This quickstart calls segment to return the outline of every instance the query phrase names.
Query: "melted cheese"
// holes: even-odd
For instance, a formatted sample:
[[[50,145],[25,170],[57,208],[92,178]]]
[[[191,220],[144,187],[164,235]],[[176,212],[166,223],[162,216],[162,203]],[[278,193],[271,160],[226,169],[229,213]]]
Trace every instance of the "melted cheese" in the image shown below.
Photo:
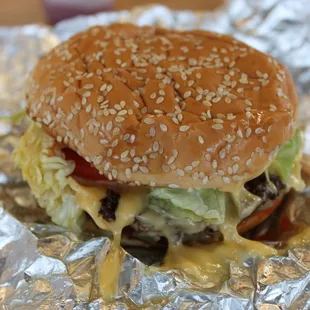
[[[259,242],[252,241],[242,238],[237,232],[236,228],[239,221],[237,215],[232,212],[233,208],[227,208],[231,210],[226,215],[226,220],[224,225],[220,229],[224,236],[224,241],[220,243],[216,243],[208,245],[184,246],[170,247],[163,265],[161,268],[165,270],[170,269],[178,269],[187,273],[194,281],[198,281],[200,285],[207,287],[211,287],[220,283],[229,276],[229,263],[234,262],[238,264],[242,263],[246,257],[266,257],[278,254],[276,250]]]
[[[110,248],[100,267],[98,273],[99,291],[101,296],[106,299],[110,299],[115,295],[119,277],[121,265],[123,260],[124,252],[121,248],[120,244],[121,240],[121,235],[123,228],[133,223],[135,216],[139,214],[143,209],[144,203],[143,205],[144,190],[133,188],[129,191],[121,192],[118,206],[116,212],[116,220],[112,222],[106,222],[99,213],[100,205],[100,200],[106,196],[106,189],[102,188],[86,187],[79,184],[71,178],[69,182],[71,187],[76,193],[77,200],[82,209],[89,214],[97,225],[102,229],[112,232],[114,237]]]
[[[290,238],[287,244],[287,249],[300,248],[302,248],[309,247],[310,243],[310,227],[305,225],[303,226],[305,227],[301,227],[300,231],[295,235]]]
[[[154,272],[155,270],[164,271],[172,269],[181,271],[184,276],[204,287],[212,287],[223,282],[229,275],[229,263],[234,262],[239,265],[248,257],[267,257],[285,253],[285,250],[277,250],[262,243],[245,239],[238,234],[236,228],[239,221],[238,215],[232,210],[235,208],[228,208],[225,224],[220,228],[224,236],[224,242],[207,245],[198,245],[189,247],[181,245],[169,247],[164,263],[161,267],[153,267]],[[106,196],[106,190],[103,188],[85,187],[70,179],[70,186],[76,193],[77,200],[83,210],[89,214],[100,228],[111,231],[114,237],[109,251],[101,264],[98,274],[98,279],[100,291],[100,295],[105,299],[109,300],[115,296],[122,263],[124,256],[124,252],[121,248],[120,243],[121,233],[124,227],[133,223],[135,218],[143,209],[143,198],[146,193],[142,190],[135,190],[123,192],[120,199],[116,214],[116,220],[113,222],[106,222],[98,212],[100,207],[100,200]],[[288,244],[288,248],[303,246],[309,244],[310,236],[310,228],[308,228],[291,239]],[[169,239],[170,233],[169,228],[165,227],[165,220],[148,214],[148,220],[151,219],[154,227],[165,232],[170,244],[173,244],[173,239]]]

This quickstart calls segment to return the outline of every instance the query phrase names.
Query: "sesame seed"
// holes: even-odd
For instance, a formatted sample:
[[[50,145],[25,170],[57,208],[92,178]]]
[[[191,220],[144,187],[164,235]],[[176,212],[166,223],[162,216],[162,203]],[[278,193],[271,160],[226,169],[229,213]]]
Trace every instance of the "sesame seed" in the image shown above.
[[[158,153],[156,152],[154,153],[152,153],[148,156],[152,159],[153,159],[157,157],[158,157]]]
[[[112,121],[109,121],[106,126],[106,131],[109,131],[107,132],[111,131],[113,125]]]
[[[251,112],[247,111],[246,114],[247,119],[251,119],[253,115],[252,114]],[[247,109],[246,108],[246,110],[247,110]]]
[[[153,144],[153,148],[154,152],[157,152],[159,149],[159,144],[156,140]]]
[[[179,186],[175,184],[169,184],[168,187],[171,188],[179,188]]]
[[[231,158],[233,159],[232,160],[236,162],[240,161],[240,157],[236,156],[235,156]]]
[[[133,105],[134,103],[135,107],[139,108],[140,106],[138,102],[134,100],[133,101]],[[156,94],[155,95],[156,97]]]
[[[125,173],[128,178],[131,176],[131,170],[128,168],[126,168]]]
[[[194,172],[192,175],[192,179],[194,180],[198,180],[198,172]]]
[[[177,170],[176,170],[178,175],[182,177],[183,176],[185,176],[185,172],[183,170],[178,168]]]
[[[231,113],[230,113],[228,114],[227,115],[227,120],[232,120],[236,118],[236,116]]]
[[[267,138],[268,137],[264,136],[262,138],[263,143],[267,144],[265,143],[267,143]]]
[[[211,160],[211,155],[210,154],[206,154],[205,157],[206,160],[209,161]]]
[[[153,127],[151,127],[149,132],[150,136],[154,137],[156,134],[155,128]]]
[[[250,160],[249,158],[246,162],[246,166],[249,167],[251,165],[252,161],[251,157]]]
[[[277,110],[277,107],[273,104],[268,105],[270,106],[270,111],[274,112],[275,111]]]
[[[86,113],[89,113],[91,111],[92,107],[92,106],[90,103],[86,108]]]
[[[200,144],[204,144],[204,138],[202,136],[198,136],[198,140]]]
[[[113,88],[113,84],[112,86],[111,84],[107,86],[107,92],[110,92]]]
[[[251,128],[247,128],[246,131],[246,135],[247,139],[251,134],[252,132]]]
[[[237,135],[241,138],[243,138],[243,134],[241,130],[239,128],[237,131]]]
[[[213,121],[214,123],[219,124],[223,124],[224,122],[222,119],[218,118],[214,118]]]
[[[134,162],[137,163],[141,163],[143,161],[142,158],[138,157],[134,157]]]
[[[245,100],[245,104],[249,106],[252,106],[252,104],[250,100],[246,99]]]
[[[83,88],[86,89],[91,89],[95,86],[92,84],[86,84],[86,86],[85,84]]]
[[[217,168],[217,162],[218,161],[214,160],[212,162],[212,168],[215,169]]]
[[[168,161],[168,163],[167,161],[168,165],[170,165],[175,161],[175,157],[173,156],[171,156]]]
[[[69,121],[73,119],[73,115],[71,112],[69,115],[68,113],[67,120]]]
[[[198,166],[200,163],[200,161],[195,161],[192,163],[192,167],[194,167],[194,168]]]
[[[231,181],[229,177],[223,177],[223,180],[225,184],[229,184]]]
[[[219,154],[220,158],[223,159],[226,157],[226,150],[224,149],[222,149]]]
[[[203,184],[207,184],[209,180],[208,176],[205,176],[202,181]]]
[[[170,171],[170,167],[167,165],[162,165],[162,170],[165,172],[169,172]]]
[[[147,167],[143,166],[139,166],[140,171],[144,173],[145,174],[149,173],[149,169]]]
[[[181,132],[185,132],[189,130],[190,128],[190,126],[184,125],[180,127],[179,130]]]
[[[127,150],[121,153],[121,158],[127,157],[127,156],[129,152],[129,150]]]
[[[123,116],[127,114],[128,113],[127,110],[122,110],[119,112],[118,113],[119,116]]]
[[[239,80],[240,83],[243,84],[248,84],[248,79],[247,74],[243,73],[242,72],[241,77]]]
[[[156,104],[160,104],[164,101],[164,97],[158,97],[156,101]]]
[[[160,124],[160,129],[164,132],[166,132],[168,129],[168,127],[164,124]]]
[[[259,135],[260,134],[264,132],[265,131],[261,128],[256,128],[255,130],[255,134]]]
[[[114,140],[112,143],[112,147],[116,147],[118,144],[118,139]]]
[[[184,93],[184,97],[185,99],[191,96],[191,91],[187,91]]]
[[[223,125],[221,124],[216,124],[211,126],[213,127],[211,128],[218,130],[219,130],[223,129]]]
[[[232,170],[233,168],[233,173],[236,173],[238,171],[239,167],[239,166],[240,165],[237,164],[233,165],[233,166]]]
[[[92,94],[88,91],[82,94],[84,95],[81,96],[86,97],[90,97],[91,95]]]
[[[187,171],[187,172],[192,170],[194,168],[191,166],[187,166],[183,169],[186,171]]]
[[[115,121],[119,123],[124,121],[126,119],[124,117],[118,116],[115,118]]]
[[[215,103],[219,102],[221,99],[221,97],[214,97],[216,98],[212,99],[212,102]]]
[[[115,169],[113,169],[112,172],[113,179],[116,179],[118,174],[117,170]]]
[[[101,139],[100,142],[100,144],[104,145],[108,145],[109,141],[108,143],[108,140],[104,139]]]
[[[82,104],[83,106],[87,104],[87,98],[86,97],[82,97]]]
[[[154,120],[150,118],[145,118],[144,121],[144,123],[149,125],[154,124]]]

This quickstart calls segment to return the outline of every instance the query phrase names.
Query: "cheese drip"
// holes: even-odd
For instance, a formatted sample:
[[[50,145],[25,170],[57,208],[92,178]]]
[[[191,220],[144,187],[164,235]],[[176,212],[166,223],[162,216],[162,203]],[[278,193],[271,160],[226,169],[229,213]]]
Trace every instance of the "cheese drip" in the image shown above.
[[[220,284],[229,277],[229,263],[233,262],[240,265],[248,257],[257,257],[262,258],[277,255],[284,255],[286,250],[277,250],[269,246],[259,242],[249,240],[240,236],[237,231],[237,226],[239,219],[236,211],[231,205],[227,212],[225,223],[219,228],[224,236],[224,241],[220,243],[216,243],[208,245],[200,245],[190,246],[179,245],[175,246],[173,236],[169,228],[161,216],[156,217],[153,213],[144,215],[144,222],[149,222],[154,226],[164,232],[169,242],[169,248],[166,256],[163,265],[159,267],[151,267],[151,270],[158,271],[164,271],[173,269],[181,272],[188,278],[205,288],[212,287]],[[143,201],[143,197],[145,197],[145,191],[140,189],[133,189],[129,192],[122,192],[118,207],[116,213],[116,220],[113,222],[106,222],[99,213],[100,204],[100,200],[106,196],[106,189],[100,188],[82,186],[71,178],[69,182],[71,187],[76,193],[77,200],[81,208],[90,215],[96,224],[102,229],[107,230],[112,232],[114,238],[108,253],[101,264],[98,273],[99,291],[101,296],[106,300],[110,300],[115,296],[122,263],[124,256],[124,252],[120,245],[121,232],[123,228],[133,223],[136,216],[142,212],[144,206]],[[310,228],[306,228],[305,230],[291,239],[288,244],[288,248],[299,246],[303,246],[309,242]]]
[[[170,246],[161,270],[177,269],[186,273],[186,276],[197,282],[205,288],[214,286],[223,282],[229,275],[229,262],[234,262],[238,264],[242,263],[246,257],[266,257],[278,254],[276,250],[259,242],[251,241],[241,237],[237,231],[237,226],[240,220],[237,215],[237,213],[231,205],[226,214],[225,223],[219,228],[224,236],[224,241],[220,243],[215,243],[207,245],[183,246],[185,245]]]
[[[116,213],[116,219],[112,222],[106,222],[99,213],[100,205],[100,200],[106,197],[107,191],[103,188],[86,187],[82,186],[72,179],[69,180],[72,189],[76,191],[77,200],[82,209],[89,214],[97,225],[99,228],[112,232],[113,236],[113,240],[109,251],[100,266],[100,270],[98,272],[99,292],[101,296],[107,300],[111,299],[115,296],[120,272],[121,264],[123,260],[124,252],[120,245],[121,239],[121,235],[123,228],[133,223],[136,215],[138,215],[143,209],[143,199],[145,190],[133,188],[129,191],[128,190],[120,193],[120,198]]]

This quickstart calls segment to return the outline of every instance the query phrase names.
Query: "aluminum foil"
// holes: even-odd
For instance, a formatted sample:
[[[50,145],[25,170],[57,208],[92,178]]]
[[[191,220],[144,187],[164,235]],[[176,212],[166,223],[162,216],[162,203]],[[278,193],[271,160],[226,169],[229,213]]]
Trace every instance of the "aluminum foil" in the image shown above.
[[[108,24],[114,22],[130,22],[142,25],[148,24],[178,29],[200,28],[231,34],[257,48],[273,55],[285,63],[291,71],[299,92],[301,105],[301,121],[307,123],[310,119],[309,111],[310,89],[310,0],[235,0],[213,12],[172,11],[164,6],[141,7],[133,10],[79,17],[59,23],[55,28],[38,25],[10,28],[0,28],[0,202],[0,309],[134,309],[138,307],[144,309],[294,309],[310,309],[310,247],[289,250],[286,256],[259,260],[250,258],[241,265],[230,264],[230,277],[218,287],[208,291],[188,282],[183,274],[175,270],[163,272],[155,271],[127,253],[122,264],[117,296],[113,302],[105,302],[98,295],[97,271],[110,246],[110,240],[105,237],[95,237],[89,234],[77,234],[53,225],[42,209],[37,206],[19,172],[15,170],[10,159],[11,152],[27,124],[23,122],[16,124],[7,121],[6,117],[18,111],[24,106],[23,93],[25,78],[37,59],[61,41],[73,34],[95,24]],[[309,189],[296,200],[303,206],[310,202]],[[309,211],[304,216],[309,217]]]

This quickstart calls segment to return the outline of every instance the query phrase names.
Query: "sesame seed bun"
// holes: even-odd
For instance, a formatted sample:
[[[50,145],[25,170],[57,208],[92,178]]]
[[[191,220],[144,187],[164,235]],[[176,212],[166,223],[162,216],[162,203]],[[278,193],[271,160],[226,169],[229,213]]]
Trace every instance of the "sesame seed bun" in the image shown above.
[[[34,120],[43,124],[46,131],[60,143],[69,147],[77,152],[111,180],[141,185],[189,188],[217,188],[228,191],[261,173],[270,163],[279,147],[294,135],[297,113],[297,100],[291,77],[286,68],[274,59],[228,36],[204,31],[191,31],[181,32],[151,27],[142,27],[126,24],[115,24],[110,26],[96,26],[74,36],[54,49],[45,57],[39,61],[30,77],[27,90],[28,114]]]

